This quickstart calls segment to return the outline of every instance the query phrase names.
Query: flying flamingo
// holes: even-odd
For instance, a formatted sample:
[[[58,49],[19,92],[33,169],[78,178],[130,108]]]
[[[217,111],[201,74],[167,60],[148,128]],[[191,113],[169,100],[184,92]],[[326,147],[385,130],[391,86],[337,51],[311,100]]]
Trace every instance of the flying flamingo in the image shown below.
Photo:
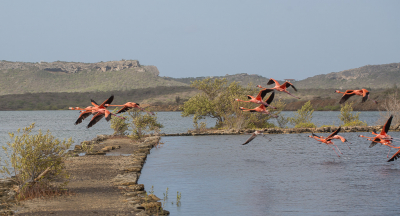
[[[104,117],[105,117],[106,121],[109,121],[111,119],[111,115],[113,115],[119,118],[124,119],[126,119],[120,116],[118,116],[112,113],[106,109],[100,108],[101,109],[93,110],[91,111],[96,114],[91,118],[91,120],[87,126],[87,128],[89,128],[91,127],[99,121]]]
[[[258,104],[262,104],[267,107],[268,106],[274,109],[276,109],[278,108],[274,107],[267,103],[269,102],[264,102],[263,99],[268,92],[273,91],[274,90],[268,89],[264,89],[260,91],[256,97],[250,96],[252,95],[247,95],[248,99],[251,99],[248,101],[241,100],[239,99],[235,99],[235,101],[246,102],[252,102]]]
[[[246,145],[247,144],[257,137],[259,135],[263,135],[264,138],[265,136],[262,132],[262,131],[257,130],[251,134],[253,135],[249,137],[242,145]]]
[[[240,110],[247,112],[257,112],[270,115],[275,118],[279,117],[275,115],[272,115],[266,108],[262,103],[261,105],[253,109],[243,108],[245,107],[239,107]],[[274,97],[274,92],[272,92],[272,93],[266,101],[269,105],[271,103]]]
[[[298,99],[300,99],[300,98],[293,95],[289,92],[286,89],[291,86],[296,92],[297,90],[293,84],[287,81],[285,81],[281,86],[275,79],[271,78],[267,84],[267,85],[274,84],[275,82],[275,86],[273,88],[269,88],[270,91],[272,91],[274,89],[278,91],[284,92]],[[264,89],[269,89],[267,88],[265,88],[260,85],[257,85],[257,87]]]
[[[122,106],[122,107],[117,113],[117,114],[120,113],[125,112],[130,109],[133,108],[137,108],[141,110],[146,112],[151,115],[155,115],[153,114],[155,113],[144,110],[142,107],[140,107],[138,103],[130,102],[128,102],[122,105],[115,105],[105,104],[106,107],[111,106]]]
[[[104,104],[108,103],[109,105],[113,100],[114,96],[113,95],[111,96],[101,104],[99,105],[93,100],[91,100],[91,102],[93,106],[89,106],[85,108],[74,107],[70,107],[69,109],[74,110],[80,110],[81,113],[77,120],[76,119],[75,125],[79,124],[85,119],[92,114],[96,114],[98,109],[105,109]]]
[[[365,89],[360,89],[362,90],[347,90],[344,92],[342,92],[338,90],[334,91],[337,93],[343,94],[343,95],[340,101],[339,100],[339,104],[343,104],[346,101],[352,96],[355,95],[362,96],[362,102],[364,102],[368,99],[372,100],[376,105],[378,102],[369,98],[369,91]]]
[[[342,136],[338,135],[334,135],[331,139],[339,139],[349,147],[349,149],[351,149],[348,144],[347,145],[348,140],[346,139]],[[308,137],[314,138],[311,136],[313,136],[320,139],[325,139],[323,138],[325,137],[316,135],[313,133],[311,134],[313,135]],[[352,143],[350,142],[349,142],[350,144]]]
[[[339,133],[341,128],[340,126],[339,128],[327,137],[325,138],[318,136],[314,134],[310,135],[309,137],[326,144],[329,145],[335,145],[338,150],[340,154],[342,154],[340,150],[332,141],[333,137]],[[335,152],[338,156],[339,157],[340,157],[339,155],[333,147],[331,146],[331,147]]]
[[[392,114],[384,125],[380,133],[378,134],[374,131],[371,133],[376,136],[374,137],[369,137],[361,135],[358,136],[360,137],[367,138],[367,140],[372,141],[372,142],[369,147],[370,148],[371,148],[377,144],[380,143],[383,145],[390,146],[387,158],[389,154],[391,149],[392,148],[394,147],[390,145],[393,139],[390,135],[386,134],[389,130],[393,117],[393,115]]]

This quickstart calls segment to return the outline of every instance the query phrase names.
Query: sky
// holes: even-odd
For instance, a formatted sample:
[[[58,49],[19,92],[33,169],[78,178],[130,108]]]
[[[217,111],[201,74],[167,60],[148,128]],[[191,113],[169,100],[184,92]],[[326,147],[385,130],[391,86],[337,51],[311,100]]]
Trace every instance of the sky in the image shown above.
[[[400,62],[400,0],[359,0],[314,0],[278,0],[274,1],[260,0],[211,0],[168,0],[144,0],[140,1],[80,0],[56,1],[0,0],[0,30],[0,60],[28,62],[47,62],[60,61],[93,63],[102,61],[137,60],[143,65],[154,65],[159,69],[160,75],[174,78],[208,76],[221,76],[241,73],[256,74],[269,78],[302,80],[308,77],[370,65]]]

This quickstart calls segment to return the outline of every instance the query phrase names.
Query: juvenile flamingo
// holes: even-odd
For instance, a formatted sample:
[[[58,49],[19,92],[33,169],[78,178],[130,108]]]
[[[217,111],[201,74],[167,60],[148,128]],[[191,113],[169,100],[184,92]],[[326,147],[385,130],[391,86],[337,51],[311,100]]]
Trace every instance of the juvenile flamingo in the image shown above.
[[[120,113],[126,112],[128,110],[132,108],[137,108],[141,110],[146,112],[151,115],[155,115],[153,114],[155,113],[144,110],[142,107],[140,107],[138,103],[130,102],[128,102],[122,105],[115,105],[105,104],[106,107],[111,106],[122,106],[122,107],[117,113],[117,114]]]
[[[278,91],[284,92],[298,99],[300,99],[300,98],[293,95],[288,91],[286,89],[291,86],[296,92],[297,90],[293,84],[287,81],[285,81],[281,86],[275,79],[271,78],[267,84],[267,85],[274,84],[275,82],[275,86],[272,88],[265,88],[259,85],[256,86],[263,89],[268,89],[269,91],[273,91],[274,89]]]
[[[257,137],[259,135],[263,135],[263,137],[267,136],[261,132],[263,131],[256,130],[256,131],[252,133],[252,135],[241,145],[245,145],[247,144]]]
[[[262,103],[261,105],[253,109],[243,108],[245,107],[239,107],[239,109],[245,112],[257,112],[270,115],[275,118],[279,117],[275,115],[272,115],[266,108]],[[269,105],[271,103],[274,97],[274,92],[272,92],[272,93],[266,101]]]
[[[260,91],[256,97],[250,96],[252,95],[247,95],[248,99],[251,99],[248,101],[241,100],[239,99],[235,99],[235,101],[246,102],[250,102],[258,104],[262,104],[267,107],[268,106],[274,109],[278,109],[275,107],[274,107],[267,103],[269,102],[264,102],[263,99],[268,92],[272,91],[274,90],[268,89],[262,89],[264,90],[260,90]]]
[[[310,135],[309,137],[326,144],[328,145],[332,145],[336,146],[336,147],[338,150],[340,154],[342,154],[340,150],[332,141],[333,137],[339,133],[341,128],[340,126],[339,128],[327,137],[325,138],[318,136],[314,134]],[[340,157],[339,155],[333,147],[332,146],[330,147],[334,150],[338,157]]]
[[[362,90],[347,90],[344,92],[342,92],[338,90],[334,91],[337,93],[343,94],[343,95],[340,101],[339,100],[339,104],[343,104],[346,101],[352,96],[355,95],[362,96],[362,102],[365,102],[368,98],[369,100],[369,91],[365,89],[360,89]],[[377,101],[370,99],[371,100],[376,104],[378,103]]]

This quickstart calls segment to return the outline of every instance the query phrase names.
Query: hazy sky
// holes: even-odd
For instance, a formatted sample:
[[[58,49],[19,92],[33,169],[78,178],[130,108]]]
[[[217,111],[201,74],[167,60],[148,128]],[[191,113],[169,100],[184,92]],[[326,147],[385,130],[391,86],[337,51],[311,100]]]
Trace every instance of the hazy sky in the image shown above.
[[[268,78],[282,79],[287,78],[304,79],[315,75],[355,68],[370,64],[382,64],[400,62],[400,1],[366,1],[337,0],[327,1],[283,1],[204,0],[160,1],[145,0],[139,1],[113,1],[109,0],[77,1],[36,1],[0,0],[0,30],[0,60],[32,62],[47,61],[99,62],[126,59],[134,59],[145,65],[154,65],[158,67],[161,76],[182,77],[212,76],[241,73],[258,74]]]

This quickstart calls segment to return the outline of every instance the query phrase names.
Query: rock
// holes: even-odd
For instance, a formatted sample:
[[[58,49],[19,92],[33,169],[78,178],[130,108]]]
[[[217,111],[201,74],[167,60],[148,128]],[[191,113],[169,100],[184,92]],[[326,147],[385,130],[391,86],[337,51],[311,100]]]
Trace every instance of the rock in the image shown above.
[[[132,185],[128,186],[128,190],[135,191],[144,191],[144,185],[142,184],[134,184],[136,185]]]
[[[138,176],[136,173],[130,172],[132,173],[121,174],[117,175],[112,181],[114,186],[126,186],[133,185],[137,184]]]
[[[75,145],[74,150],[82,150],[82,146],[78,145]]]
[[[122,171],[129,172],[140,172],[142,170],[142,166],[134,166],[130,167],[127,167],[122,169]]]
[[[147,196],[150,196],[148,197],[155,201],[157,201],[162,200],[156,196],[157,195],[151,194]]]
[[[101,151],[106,152],[110,151],[111,150],[116,149],[112,146],[107,146],[103,148],[102,147]]]

